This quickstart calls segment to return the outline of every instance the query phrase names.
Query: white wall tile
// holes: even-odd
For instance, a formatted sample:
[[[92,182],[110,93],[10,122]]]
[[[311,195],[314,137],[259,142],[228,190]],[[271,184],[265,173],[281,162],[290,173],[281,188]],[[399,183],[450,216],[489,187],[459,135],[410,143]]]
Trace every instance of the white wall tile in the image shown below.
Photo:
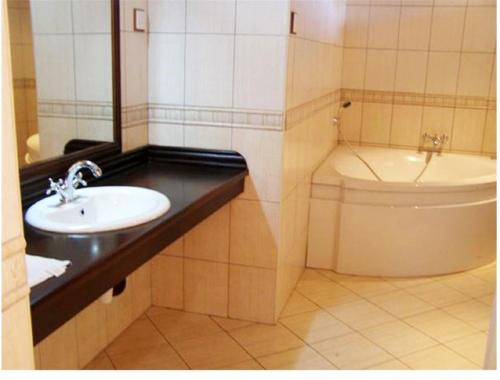
[[[427,77],[426,92],[433,94],[440,94],[455,95],[457,83],[460,54],[458,53],[444,52],[431,52],[429,56],[428,71]]]
[[[44,33],[72,33],[72,22],[71,3],[70,1],[50,0],[38,0],[36,1],[30,1],[33,30],[35,34]]]
[[[186,87],[185,102],[189,105],[198,105],[220,107],[230,107],[232,103],[233,54],[234,46],[234,36],[216,35],[186,35]]]
[[[457,94],[459,95],[474,96],[488,96],[490,89],[490,81],[494,60],[494,54],[476,53],[462,53],[460,67]]]
[[[159,34],[150,34],[149,39],[148,57],[149,101],[153,103],[184,104],[184,73],[185,63],[184,59],[185,39],[185,35],[181,34]]]
[[[347,6],[346,9],[345,31],[344,40],[344,46],[349,47],[367,47],[368,36],[369,6]]]
[[[34,38],[34,48],[37,83],[37,95],[39,99],[75,100],[74,64],[73,57],[74,54],[73,39],[71,35],[36,35]]]
[[[234,33],[235,23],[235,0],[187,0],[186,17],[186,28],[187,32],[202,33]]]
[[[163,32],[179,33],[185,31],[185,22],[186,0],[148,0],[149,22],[149,29],[152,33]]]
[[[368,47],[375,48],[386,48],[393,49],[397,47],[399,26],[400,7],[384,6],[380,6],[372,5],[370,9],[370,16],[368,38]]]
[[[422,7],[403,7],[401,11],[401,15],[399,37],[399,49],[408,49],[427,50],[429,45],[430,27],[431,23],[432,9],[431,7]]]
[[[125,70],[125,103],[121,106],[127,106],[147,103],[148,96],[148,57],[147,34],[143,33],[130,33],[128,32],[124,34],[125,42],[125,65],[121,68]]]
[[[364,85],[365,74],[366,56],[366,49],[354,49],[344,48],[343,57],[342,80],[342,88],[355,89],[363,89]]]
[[[185,146],[187,147],[228,150],[231,149],[231,128],[219,127],[197,126],[193,126],[185,125]]]
[[[284,110],[285,79],[286,59],[286,41],[285,37],[264,36],[236,36],[234,91],[234,106],[237,108],[244,108],[270,110]]]
[[[148,140],[150,144],[160,145],[165,146],[184,146],[184,126],[182,125],[155,123],[149,122],[148,126],[148,130],[149,136]]]
[[[72,0],[72,15],[73,29],[75,33],[107,33],[111,34],[111,0],[94,0],[90,1]]]
[[[109,34],[85,34],[83,35],[75,35],[74,38],[76,82],[76,99],[86,101],[97,101],[112,102],[112,73],[111,50],[111,39]]]
[[[395,91],[400,92],[409,92],[424,93],[427,66],[428,53],[424,51],[408,51],[400,50],[398,54],[396,74],[396,78]]]
[[[236,33],[241,34],[265,34],[286,35],[288,32],[289,8],[288,0],[268,0],[264,1],[244,0],[237,0],[236,7]]]

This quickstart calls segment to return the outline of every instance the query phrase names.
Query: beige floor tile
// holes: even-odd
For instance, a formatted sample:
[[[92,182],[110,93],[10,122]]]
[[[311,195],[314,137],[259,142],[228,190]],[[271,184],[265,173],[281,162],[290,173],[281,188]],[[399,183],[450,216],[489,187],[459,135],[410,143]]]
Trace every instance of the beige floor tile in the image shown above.
[[[367,297],[367,296],[385,293],[392,291],[397,290],[397,288],[388,282],[381,278],[371,277],[355,276],[351,276],[348,278],[339,280],[338,283],[343,286],[351,290],[355,293],[363,297]]]
[[[472,335],[466,336],[459,339],[448,342],[445,345],[457,353],[463,356],[479,366],[483,365],[485,356],[487,339],[487,334],[483,333],[477,333]]]
[[[114,368],[112,363],[110,359],[104,351],[100,353],[85,366],[84,369],[89,370],[113,370]]]
[[[253,359],[242,362],[221,367],[221,368],[218,369],[229,370],[261,370],[265,369],[255,360]]]
[[[461,320],[478,329],[484,331],[488,331],[491,319],[492,308],[479,301],[475,300],[468,301],[443,308],[444,311]]]
[[[400,321],[394,321],[370,328],[361,331],[361,334],[389,352],[397,358],[438,344],[436,341],[428,337],[416,329]]]
[[[395,359],[384,363],[378,364],[367,369],[374,370],[407,370],[410,368],[398,360],[396,359]]]
[[[396,320],[397,319],[377,306],[365,300],[333,306],[325,309],[330,313],[343,322],[352,328],[358,330],[379,325],[383,323]]]
[[[385,294],[369,297],[369,300],[378,306],[396,317],[403,318],[434,309],[435,307],[426,302],[423,301],[414,296],[409,294],[402,290],[386,293],[385,293]]]
[[[330,338],[346,334],[352,332],[350,328],[330,314],[322,310],[317,310],[283,318],[282,318],[280,322],[303,340],[309,344]]]
[[[281,313],[281,317],[284,317],[301,313],[316,310],[319,308],[317,306],[305,297],[298,292],[294,291],[288,300],[286,304]]]
[[[462,321],[454,317],[449,314],[439,310],[432,310],[434,311],[427,312],[411,317],[404,319],[404,321],[414,327],[442,343],[446,342],[479,332],[478,331]]]
[[[361,297],[360,297],[351,291],[333,282],[329,281],[330,282],[319,282],[307,284],[299,284],[297,287],[297,291],[304,296],[316,304],[324,308],[325,307],[361,300]]]
[[[315,350],[319,352],[337,367],[341,369],[364,369],[380,363],[384,363],[394,358],[381,348],[364,337],[357,333],[353,333],[330,339],[312,345]]]
[[[485,281],[487,281],[493,284],[496,284],[496,263],[492,263],[492,264],[475,269],[468,272],[468,273]]]
[[[495,298],[495,294],[490,294],[485,296],[477,298],[477,300],[489,306],[492,306],[493,302],[493,301]]]
[[[110,343],[106,349],[107,354],[113,359],[113,355],[119,354],[133,350],[152,347],[166,343],[165,339],[158,331],[148,318],[140,318],[135,321],[126,329],[111,343]]]
[[[157,308],[153,307],[146,312],[153,322],[163,335],[170,343],[208,335],[212,335],[223,330],[209,317],[210,316],[161,308]]]
[[[228,318],[218,317],[213,316],[211,317],[222,329],[227,331],[232,330],[239,328],[244,327],[255,324],[255,322],[241,320]]]
[[[321,282],[329,282],[330,280],[318,271],[314,269],[306,268],[302,274],[298,283],[297,286],[305,286],[315,284]]]
[[[492,283],[481,279],[470,274],[465,273],[463,274],[455,275],[446,277],[439,281],[444,284],[461,292],[471,297],[477,298],[483,296],[493,293],[495,290],[495,285]]]
[[[466,301],[471,298],[470,297],[438,281],[434,281],[434,282],[407,288],[404,290],[436,307],[442,307]]]
[[[331,363],[308,346],[306,346],[299,348],[274,354],[257,359],[265,369],[282,370],[290,369],[305,370],[328,370],[337,369]]]
[[[316,271],[325,277],[335,282],[339,282],[342,280],[349,279],[353,277],[354,276],[338,273],[334,271],[330,270],[315,269]]]
[[[252,358],[225,332],[220,332],[212,335],[207,335],[177,342],[173,343],[176,350],[181,355],[191,368],[196,369],[214,369],[229,365],[243,362]]]
[[[397,288],[403,289],[406,288],[424,284],[431,283],[433,280],[433,278],[426,277],[406,278],[402,278],[389,277],[385,278],[385,280],[392,285]]]
[[[479,368],[471,362],[447,348],[443,346],[438,346],[416,352],[400,358],[401,361],[412,369],[423,370],[434,370],[441,369],[446,370],[479,369]]]
[[[148,347],[143,347],[110,356],[114,366],[118,369],[188,369],[185,363],[168,343],[162,343],[164,344]]]
[[[269,325],[258,324],[246,327],[239,329],[233,330],[229,332],[253,357],[259,357],[303,346],[303,342],[284,327],[280,325]]]

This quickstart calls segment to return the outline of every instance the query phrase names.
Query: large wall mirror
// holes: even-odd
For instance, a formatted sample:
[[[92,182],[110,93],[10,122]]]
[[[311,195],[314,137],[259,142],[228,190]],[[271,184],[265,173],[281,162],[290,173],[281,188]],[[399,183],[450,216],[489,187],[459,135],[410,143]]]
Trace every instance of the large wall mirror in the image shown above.
[[[89,154],[106,149],[119,150],[120,140],[119,51],[118,0],[8,0],[8,11],[13,74],[14,100],[16,123],[18,160],[23,175],[23,169],[56,167],[58,162],[64,165],[68,155],[75,158],[84,151]]]

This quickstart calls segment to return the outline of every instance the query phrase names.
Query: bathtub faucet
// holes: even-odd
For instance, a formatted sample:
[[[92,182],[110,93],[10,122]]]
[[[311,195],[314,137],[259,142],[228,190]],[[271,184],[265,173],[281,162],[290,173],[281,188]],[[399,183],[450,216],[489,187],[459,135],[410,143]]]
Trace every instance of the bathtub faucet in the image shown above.
[[[443,146],[449,138],[446,134],[439,135],[436,133],[432,134],[425,132],[422,136],[422,140],[418,150],[420,152],[424,151],[431,152],[437,152],[439,155],[442,151]],[[425,142],[430,141],[432,145],[431,147],[425,147]]]

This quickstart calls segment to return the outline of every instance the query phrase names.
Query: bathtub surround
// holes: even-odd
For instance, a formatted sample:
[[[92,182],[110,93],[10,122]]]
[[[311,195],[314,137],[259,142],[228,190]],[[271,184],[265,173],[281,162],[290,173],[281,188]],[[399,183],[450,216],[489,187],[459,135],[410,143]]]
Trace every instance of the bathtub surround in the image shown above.
[[[423,132],[445,133],[451,138],[445,146],[445,151],[490,155],[496,155],[496,2],[474,0],[455,2],[419,1],[381,1],[370,2],[361,0],[348,3],[346,14],[342,87],[343,91],[342,98],[352,100],[353,105],[344,116],[345,133],[350,142],[365,145],[386,146],[415,149]]]

